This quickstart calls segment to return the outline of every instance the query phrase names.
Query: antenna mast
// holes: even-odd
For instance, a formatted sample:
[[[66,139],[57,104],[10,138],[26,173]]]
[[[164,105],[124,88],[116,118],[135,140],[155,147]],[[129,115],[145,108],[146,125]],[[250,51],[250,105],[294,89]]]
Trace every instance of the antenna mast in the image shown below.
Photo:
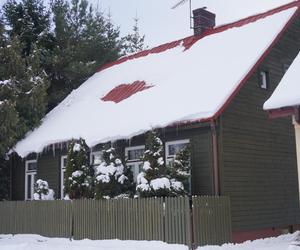
[[[180,6],[184,4],[188,1],[189,1],[189,7],[190,23],[190,28],[193,29],[193,24],[192,19],[193,21],[192,8],[192,0],[182,0],[180,1],[171,8],[174,9],[175,9]]]

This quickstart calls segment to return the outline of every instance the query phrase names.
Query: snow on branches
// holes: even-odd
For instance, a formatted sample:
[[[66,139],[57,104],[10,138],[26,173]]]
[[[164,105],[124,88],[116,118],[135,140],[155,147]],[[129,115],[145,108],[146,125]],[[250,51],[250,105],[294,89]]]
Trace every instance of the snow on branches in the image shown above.
[[[35,191],[33,196],[34,198],[34,200],[54,200],[54,191],[51,189],[50,189],[47,181],[44,181],[40,179],[38,179],[35,184]]]
[[[68,148],[67,164],[65,177],[64,184],[65,193],[69,196],[70,199],[91,198],[93,194],[92,193],[92,171],[89,165],[88,159],[87,158],[86,145],[83,139],[78,140],[80,141],[71,141]]]
[[[188,158],[182,158],[181,155],[176,158],[174,162],[167,167],[163,159],[163,144],[161,140],[155,131],[150,131],[147,139],[146,146],[147,150],[144,152],[143,161],[143,168],[142,172],[138,175],[137,179],[137,183],[136,190],[140,197],[150,197],[157,196],[155,197],[175,196],[182,195],[186,194],[187,187],[186,182],[189,176],[189,159],[188,149],[185,150],[184,156],[188,157]]]
[[[124,197],[124,194],[130,195],[130,188],[132,184],[132,176],[127,168],[123,164],[121,160],[116,156],[116,152],[114,148],[107,149],[103,153],[103,161],[97,166],[95,166],[95,192],[96,198],[114,198],[120,196]]]

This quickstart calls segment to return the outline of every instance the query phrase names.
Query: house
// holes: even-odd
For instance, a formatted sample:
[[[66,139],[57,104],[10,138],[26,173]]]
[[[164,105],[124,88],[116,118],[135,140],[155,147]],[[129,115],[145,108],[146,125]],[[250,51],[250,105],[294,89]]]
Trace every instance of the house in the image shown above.
[[[300,184],[300,180],[299,176],[300,170],[300,72],[300,54],[298,54],[296,58],[292,64],[288,69],[286,73],[278,86],[275,90],[271,97],[266,101],[264,105],[264,109],[268,110],[270,118],[292,117],[295,130],[296,144],[297,157],[298,167],[298,184]],[[300,185],[299,188],[300,191]]]
[[[214,27],[215,15],[204,9],[199,9],[194,12],[195,20],[195,35],[169,43],[122,58],[103,67],[71,94],[45,117],[39,127],[30,133],[15,146],[11,159],[12,173],[12,200],[32,199],[33,181],[37,177],[48,181],[59,199],[63,194],[63,179],[66,162],[66,150],[68,141],[73,138],[83,138],[89,147],[91,164],[100,157],[103,143],[111,142],[122,156],[127,155],[129,164],[135,174],[139,171],[139,156],[144,151],[145,139],[144,133],[152,128],[160,128],[161,137],[165,145],[165,161],[171,161],[177,151],[189,142],[191,149],[191,189],[193,195],[224,195],[230,197],[232,206],[233,240],[239,241],[278,234],[285,230],[296,228],[300,223],[296,153],[293,127],[288,119],[270,121],[262,105],[275,89],[284,74],[286,67],[295,59],[300,47],[300,1],[294,1],[286,5],[218,27]]]

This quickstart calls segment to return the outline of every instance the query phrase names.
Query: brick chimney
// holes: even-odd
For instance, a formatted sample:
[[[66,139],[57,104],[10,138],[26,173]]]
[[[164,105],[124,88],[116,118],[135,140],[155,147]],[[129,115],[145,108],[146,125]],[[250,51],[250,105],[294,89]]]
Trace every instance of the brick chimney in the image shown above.
[[[194,29],[194,34],[195,36],[200,35],[205,31],[209,29],[211,29],[215,27],[215,21],[216,15],[206,10],[205,6],[204,8],[201,8],[193,10]]]

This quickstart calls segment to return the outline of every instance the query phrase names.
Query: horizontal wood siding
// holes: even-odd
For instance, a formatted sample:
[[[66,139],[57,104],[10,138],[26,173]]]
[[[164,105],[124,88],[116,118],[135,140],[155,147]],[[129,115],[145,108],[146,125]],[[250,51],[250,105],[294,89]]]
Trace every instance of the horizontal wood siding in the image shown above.
[[[298,18],[291,26],[285,35],[269,54],[259,68],[269,71],[270,79],[270,84],[267,90],[260,88],[258,84],[259,69],[253,74],[226,110],[221,116],[220,145],[221,187],[221,194],[231,197],[233,225],[235,231],[287,226],[300,223],[298,184],[295,145],[294,129],[290,118],[270,120],[267,113],[263,109],[263,104],[271,95],[283,76],[284,63],[290,63],[298,53],[300,46],[300,19]]]
[[[55,197],[59,199],[60,197],[60,178],[61,172],[60,174],[61,164],[61,154],[57,149],[55,153],[51,151],[42,154],[38,157],[37,162],[37,178],[39,178],[48,182],[50,188],[53,189],[55,193]]]
[[[11,189],[12,187],[12,192],[11,196],[12,200],[24,200],[25,198],[25,160],[24,160],[16,155],[13,155],[10,160],[11,160],[12,172],[11,180],[12,178],[12,184]]]

